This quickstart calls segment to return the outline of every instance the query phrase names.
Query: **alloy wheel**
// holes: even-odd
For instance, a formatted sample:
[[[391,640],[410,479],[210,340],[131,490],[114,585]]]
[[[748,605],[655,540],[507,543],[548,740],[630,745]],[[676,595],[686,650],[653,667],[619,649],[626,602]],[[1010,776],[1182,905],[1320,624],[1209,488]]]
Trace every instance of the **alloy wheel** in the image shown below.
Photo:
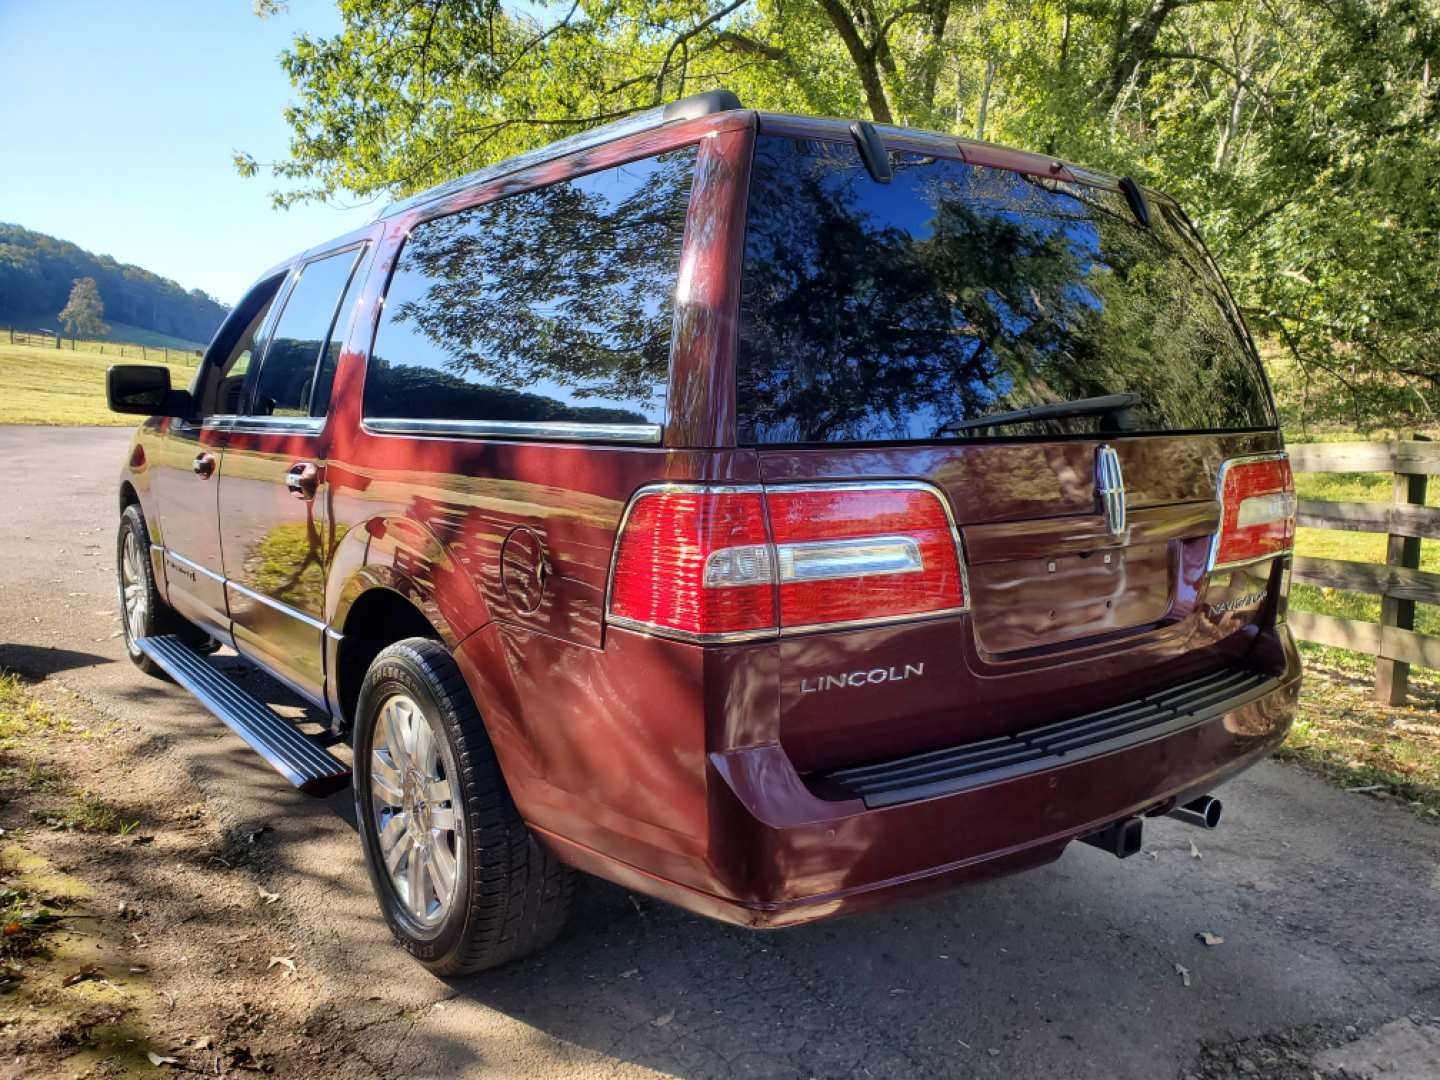
[[[410,918],[427,929],[444,921],[455,899],[463,855],[461,821],[444,739],[414,700],[400,692],[387,698],[376,713],[371,743],[370,778],[371,807],[380,856],[394,891]]]

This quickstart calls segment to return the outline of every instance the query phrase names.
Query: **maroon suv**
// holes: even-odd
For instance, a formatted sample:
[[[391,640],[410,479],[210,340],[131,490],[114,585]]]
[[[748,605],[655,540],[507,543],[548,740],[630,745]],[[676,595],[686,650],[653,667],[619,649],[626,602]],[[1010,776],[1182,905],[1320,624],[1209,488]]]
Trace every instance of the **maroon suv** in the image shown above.
[[[1277,747],[1293,716],[1301,669],[1284,619],[1295,511],[1292,478],[1263,371],[1237,310],[1182,209],[1161,193],[1051,158],[925,132],[743,110],[731,94],[713,91],[508,161],[389,207],[374,223],[268,270],[226,319],[188,390],[171,390],[164,367],[111,368],[111,407],[145,415],[120,478],[119,584],[132,659],[176,679],[296,785],[319,793],[353,782],[364,853],[386,918],[405,947],[439,973],[487,967],[546,944],[565,922],[576,868],[699,912],[749,926],[787,925],[1053,860],[1076,838],[1123,855],[1137,848],[1143,817],[1170,812],[1213,826],[1220,807],[1206,792]],[[235,650],[310,702],[323,727],[285,720],[206,658],[220,646]],[[329,749],[347,739],[352,766]]]

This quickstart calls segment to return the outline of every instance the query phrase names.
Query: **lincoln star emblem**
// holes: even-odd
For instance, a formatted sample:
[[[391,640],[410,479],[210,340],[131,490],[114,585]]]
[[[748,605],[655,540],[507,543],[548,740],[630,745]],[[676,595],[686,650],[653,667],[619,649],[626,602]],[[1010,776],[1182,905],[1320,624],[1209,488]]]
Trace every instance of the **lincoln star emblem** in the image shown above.
[[[1096,494],[1105,515],[1108,529],[1111,535],[1117,536],[1125,530],[1126,522],[1125,489],[1122,471],[1116,450],[1108,445],[1102,445],[1097,452],[1095,471]]]

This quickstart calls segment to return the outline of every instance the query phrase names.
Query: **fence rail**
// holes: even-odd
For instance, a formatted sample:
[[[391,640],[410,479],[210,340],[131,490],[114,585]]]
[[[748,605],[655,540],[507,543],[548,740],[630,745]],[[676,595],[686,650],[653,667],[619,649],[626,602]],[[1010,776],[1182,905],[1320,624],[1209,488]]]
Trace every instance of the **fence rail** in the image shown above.
[[[1440,638],[1414,632],[1415,603],[1440,604],[1440,574],[1419,570],[1421,539],[1440,539],[1440,509],[1424,506],[1429,476],[1440,475],[1440,444],[1418,439],[1381,442],[1302,444],[1288,448],[1295,472],[1322,473],[1392,473],[1392,499],[1388,503],[1303,500],[1298,503],[1297,524],[1313,528],[1380,533],[1387,535],[1386,564],[1296,556],[1292,565],[1292,582],[1357,592],[1382,598],[1379,624],[1292,609],[1287,616],[1293,633],[1302,639],[1377,656],[1375,697],[1389,704],[1402,704],[1407,698],[1410,665],[1440,668]]]
[[[132,358],[155,362],[197,363],[203,350],[85,338],[77,339],[47,331],[22,330],[0,325],[0,342],[62,349],[94,351],[119,358]]]

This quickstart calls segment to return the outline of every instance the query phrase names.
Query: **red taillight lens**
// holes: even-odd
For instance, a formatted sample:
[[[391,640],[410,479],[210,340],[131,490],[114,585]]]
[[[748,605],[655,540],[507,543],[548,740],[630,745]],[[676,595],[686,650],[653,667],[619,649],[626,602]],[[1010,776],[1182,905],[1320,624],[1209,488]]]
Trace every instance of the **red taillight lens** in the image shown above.
[[[895,619],[961,610],[965,604],[963,572],[953,529],[941,495],[923,484],[781,487],[768,490],[667,488],[642,491],[632,503],[618,542],[610,593],[609,616],[612,622],[690,637],[740,637],[860,621]]]
[[[1222,513],[1221,528],[1216,540],[1211,569],[1220,569],[1290,552],[1294,543],[1296,503],[1292,472],[1288,458],[1282,455],[1250,459],[1233,459],[1222,466],[1220,478]]]
[[[619,540],[611,586],[610,617],[690,635],[730,634],[774,627],[774,601],[762,497],[758,491],[662,490],[642,492],[632,504]]]
[[[963,607],[965,599],[956,544],[944,506],[932,490],[909,487],[840,487],[819,489],[772,489],[767,495],[776,554],[782,628],[924,614]]]

